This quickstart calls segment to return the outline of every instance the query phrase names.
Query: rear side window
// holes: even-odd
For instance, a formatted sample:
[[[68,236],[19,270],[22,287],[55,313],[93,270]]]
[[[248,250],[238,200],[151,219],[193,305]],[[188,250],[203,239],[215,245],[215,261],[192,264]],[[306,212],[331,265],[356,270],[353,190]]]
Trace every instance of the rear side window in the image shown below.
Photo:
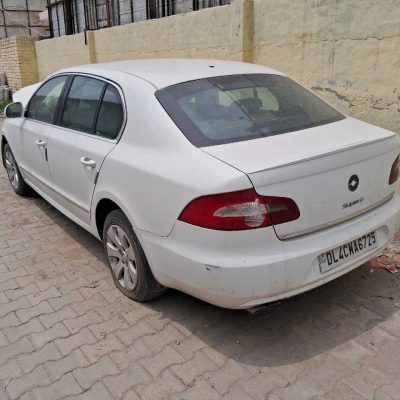
[[[27,112],[27,118],[33,119],[39,121],[54,124],[55,115],[59,100],[66,81],[68,77],[66,76],[59,76],[51,79],[42,85],[30,100]]]
[[[94,125],[98,107],[106,83],[97,79],[80,76],[76,76],[73,81],[65,102],[63,113],[61,121],[61,126],[86,133],[93,133]]]
[[[101,103],[97,120],[95,132],[96,135],[110,139],[115,139],[118,135],[120,131],[123,121],[124,116],[123,111],[123,106],[121,98],[119,93],[117,89],[111,85],[108,84]]]
[[[301,86],[286,77],[267,74],[247,74],[216,77],[187,82],[168,87],[158,91],[156,95],[161,104],[187,138],[196,146],[201,147],[230,143],[283,134],[338,121],[345,118],[345,116]]]

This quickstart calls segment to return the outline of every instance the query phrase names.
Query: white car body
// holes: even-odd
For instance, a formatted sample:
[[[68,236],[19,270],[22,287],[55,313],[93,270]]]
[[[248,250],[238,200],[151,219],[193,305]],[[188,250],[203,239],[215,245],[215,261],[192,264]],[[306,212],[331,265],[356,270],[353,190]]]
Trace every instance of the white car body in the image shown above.
[[[56,74],[80,74],[98,77],[116,85],[124,99],[126,120],[122,135],[116,140],[102,139],[60,127],[23,118],[6,119],[2,133],[10,145],[25,181],[54,206],[96,237],[101,238],[95,217],[100,203],[109,200],[114,202],[127,216],[143,248],[155,278],[164,286],[177,289],[219,306],[230,308],[245,308],[289,297],[321,285],[344,274],[361,265],[383,249],[392,239],[400,222],[400,200],[396,184],[388,185],[388,180],[392,165],[400,151],[399,141],[396,134],[349,117],[337,122],[271,137],[199,148],[190,143],[160,104],[155,95],[157,90],[188,81],[217,76],[241,74],[284,74],[258,65],[210,60],[139,60],[106,63],[69,68]],[[240,231],[222,231],[202,228],[180,221],[179,216],[191,201],[202,196],[254,188],[258,194],[293,198],[300,210],[301,218],[279,225]],[[373,231],[376,232],[377,245],[369,250],[347,260],[327,272],[321,272],[318,256]],[[348,182],[353,173],[360,177],[359,188],[354,192],[349,191]],[[38,139],[47,142],[48,162],[35,144]],[[96,161],[96,168],[89,170],[80,163],[82,156]]]

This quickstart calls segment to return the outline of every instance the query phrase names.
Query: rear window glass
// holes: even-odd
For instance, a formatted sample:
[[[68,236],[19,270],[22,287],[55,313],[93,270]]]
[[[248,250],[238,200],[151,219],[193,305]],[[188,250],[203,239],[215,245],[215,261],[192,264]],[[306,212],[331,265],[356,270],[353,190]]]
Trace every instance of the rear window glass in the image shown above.
[[[209,78],[177,84],[158,91],[156,95],[161,104],[173,120],[185,135],[195,146],[202,147],[230,143],[277,135],[309,128],[342,120],[345,116],[301,86],[290,79],[282,76],[265,74],[251,74],[247,75],[235,75]]]
[[[114,139],[117,137],[122,125],[124,116],[123,111],[123,107],[121,98],[116,88],[108,84],[99,110],[95,132],[96,135],[110,139]]]

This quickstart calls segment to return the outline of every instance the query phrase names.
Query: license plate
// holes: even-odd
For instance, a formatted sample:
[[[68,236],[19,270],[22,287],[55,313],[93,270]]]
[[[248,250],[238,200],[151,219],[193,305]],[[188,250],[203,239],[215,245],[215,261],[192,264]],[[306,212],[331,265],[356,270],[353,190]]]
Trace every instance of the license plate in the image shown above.
[[[324,273],[344,263],[365,253],[372,249],[377,247],[377,241],[375,232],[371,232],[336,248],[324,253],[319,256],[319,264],[321,273]]]

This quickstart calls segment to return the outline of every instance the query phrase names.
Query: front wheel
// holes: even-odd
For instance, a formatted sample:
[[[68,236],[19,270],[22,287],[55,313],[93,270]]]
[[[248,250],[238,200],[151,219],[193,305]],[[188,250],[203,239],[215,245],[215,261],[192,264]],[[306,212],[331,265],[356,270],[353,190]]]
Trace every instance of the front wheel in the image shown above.
[[[129,298],[141,302],[146,302],[162,294],[166,289],[155,280],[142,248],[135,234],[129,221],[122,211],[118,210],[113,210],[106,218],[103,231],[103,242],[109,265],[114,281],[118,289]]]
[[[24,196],[28,193],[30,189],[24,180],[20,172],[17,164],[13,154],[9,145],[6,143],[3,149],[3,153],[2,155],[9,180],[15,192],[19,195]]]

